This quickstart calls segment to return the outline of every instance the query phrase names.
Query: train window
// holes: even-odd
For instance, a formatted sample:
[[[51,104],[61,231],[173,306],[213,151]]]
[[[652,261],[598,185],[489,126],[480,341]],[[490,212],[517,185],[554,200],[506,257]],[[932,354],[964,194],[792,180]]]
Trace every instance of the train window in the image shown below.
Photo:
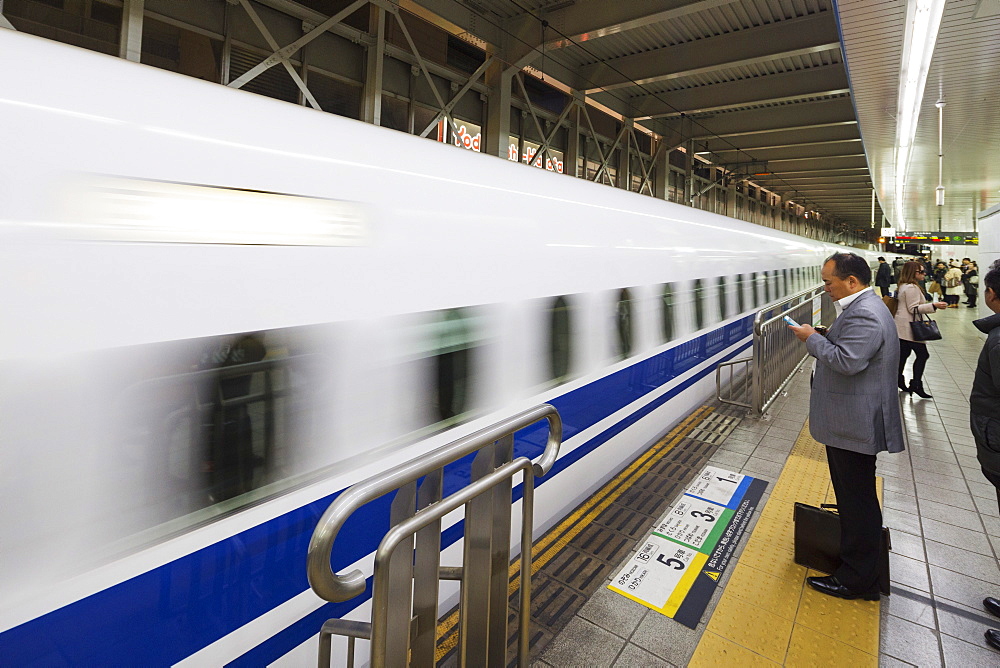
[[[737,277],[737,289],[736,293],[737,297],[737,310],[741,315],[746,309],[746,304],[744,291],[745,289],[745,275],[740,273]]]
[[[436,403],[437,417],[441,420],[448,420],[466,411],[469,403],[472,357],[475,341],[471,326],[471,318],[464,308],[443,310],[436,325],[437,334],[435,362],[436,372]]]
[[[764,303],[766,304],[772,302],[771,289],[770,272],[765,271],[762,278],[764,286]]]
[[[213,370],[207,381],[199,386],[199,403],[209,408],[201,414],[210,414],[212,418],[203,422],[206,449],[203,467],[206,477],[208,496],[212,502],[220,502],[250,491],[260,477],[255,470],[257,466],[255,451],[265,449],[261,443],[255,446],[253,424],[251,418],[251,407],[262,402],[262,412],[266,415],[274,410],[266,395],[263,400],[249,401],[255,374],[253,364],[262,361],[267,353],[261,335],[247,334],[236,337],[226,337],[215,340],[204,350],[198,365],[198,369]]]
[[[776,269],[770,272],[771,277],[772,291],[773,299],[778,300],[781,296],[780,271]]]
[[[782,270],[783,281],[784,287],[784,292],[785,296],[791,295],[792,287],[790,282],[789,269],[786,268]]]
[[[693,286],[695,318],[695,329],[700,330],[705,326],[704,309],[705,287],[704,289],[702,279],[695,279]]]
[[[570,369],[571,347],[571,329],[572,325],[569,305],[565,296],[559,296],[554,301],[550,309],[550,377],[560,382],[564,381],[568,377]]]
[[[717,278],[717,291],[719,306],[719,310],[720,320],[724,320],[728,317],[727,300],[726,279],[723,275]]]
[[[662,324],[664,341],[668,342],[674,339],[673,286],[670,282],[663,285],[661,297],[662,305]]]
[[[129,498],[126,504],[117,503],[101,515],[102,537],[112,540],[123,538],[135,529],[155,527],[222,502],[230,509],[262,498],[276,490],[275,484],[307,472],[300,467],[315,438],[312,408],[323,385],[325,358],[315,352],[313,341],[317,330],[309,327],[248,332],[106,350],[83,362],[108,375],[93,389],[120,427],[113,433],[98,436],[116,443],[106,452],[129,452],[128,457],[117,459],[88,484],[101,486],[111,498]]]
[[[616,312],[616,321],[618,337],[618,354],[621,359],[625,359],[631,354],[632,350],[633,327],[632,324],[632,300],[630,292],[627,288],[623,288],[619,291]]]
[[[758,272],[752,272],[750,280],[750,286],[752,297],[752,305],[754,309],[758,309],[759,305],[758,278]]]

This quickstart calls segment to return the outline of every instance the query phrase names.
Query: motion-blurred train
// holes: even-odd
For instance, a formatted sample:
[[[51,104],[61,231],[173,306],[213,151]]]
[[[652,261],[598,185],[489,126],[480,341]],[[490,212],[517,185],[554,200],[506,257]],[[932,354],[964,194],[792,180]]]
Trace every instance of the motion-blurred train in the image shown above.
[[[324,618],[364,612],[363,598],[334,606],[312,595],[305,577],[306,547],[319,516],[339,490],[540,402],[559,408],[565,427],[560,459],[538,487],[535,510],[536,533],[550,526],[713,393],[715,365],[747,352],[755,309],[818,283],[820,262],[837,248],[710,213],[462,151],[445,145],[10,31],[0,30],[0,528],[0,656],[4,665],[288,665],[315,662],[315,637]],[[385,521],[383,504],[363,512],[334,566],[368,569]],[[518,440],[517,453],[537,454],[537,446]]]

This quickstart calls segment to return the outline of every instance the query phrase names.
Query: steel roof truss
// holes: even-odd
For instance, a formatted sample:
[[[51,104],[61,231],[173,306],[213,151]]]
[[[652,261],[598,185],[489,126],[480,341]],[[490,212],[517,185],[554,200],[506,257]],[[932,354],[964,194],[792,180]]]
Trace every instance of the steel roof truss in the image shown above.
[[[715,71],[840,48],[840,43],[833,17],[825,13],[772,24],[622,57],[585,68],[581,73],[581,78],[588,83],[588,93],[600,90],[611,90],[678,78]]]
[[[833,99],[785,105],[763,110],[749,110],[719,113],[711,116],[692,118],[692,122],[706,129],[708,133],[692,136],[696,141],[710,139],[790,130],[848,124],[857,125],[851,100],[847,98]]]
[[[467,80],[461,88],[442,109],[439,109],[435,117],[419,134],[420,137],[427,137],[430,132],[439,122],[444,117],[451,119],[451,112],[455,106],[473,86],[485,73],[487,69],[495,60],[494,56],[489,56],[485,61]]]
[[[243,7],[270,47],[275,50],[270,56],[235,80],[227,85],[231,87],[240,88],[264,71],[280,63],[286,70],[311,106],[316,109],[322,109],[297,72],[287,60],[304,46],[321,35],[333,25],[339,23],[362,7],[368,4],[369,0],[358,0],[332,16],[312,30],[285,47],[280,47],[260,17],[247,0],[239,0],[239,4]]]
[[[678,116],[682,113],[698,113],[752,105],[760,105],[809,97],[818,97],[849,93],[849,83],[843,67],[839,64],[733,81],[658,94],[637,99],[637,120],[650,118]]]
[[[610,2],[606,0],[577,0],[574,4],[543,14],[544,18],[564,36],[547,42],[546,48],[557,49],[588,41],[671,20],[731,3],[736,0],[644,0],[640,2]],[[524,16],[519,21],[537,23],[537,18],[533,16]]]

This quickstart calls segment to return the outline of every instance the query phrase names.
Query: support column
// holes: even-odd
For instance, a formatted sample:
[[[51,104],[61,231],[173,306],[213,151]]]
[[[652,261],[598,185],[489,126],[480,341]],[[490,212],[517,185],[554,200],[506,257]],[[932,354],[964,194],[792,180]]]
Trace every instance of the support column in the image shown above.
[[[624,119],[623,137],[624,141],[620,143],[617,167],[617,180],[616,187],[630,191],[632,179],[631,160],[633,138],[632,134],[635,122],[631,119]]]
[[[485,126],[483,130],[483,152],[507,159],[511,130],[511,114],[513,77],[517,74],[517,70],[509,64],[508,51],[504,45],[487,47],[487,58],[494,57],[484,75],[484,82],[487,88],[487,96]],[[519,152],[518,161],[523,157]]]
[[[4,15],[3,0],[0,0],[0,28],[12,30],[16,31],[16,29]]]
[[[579,105],[583,103],[585,97],[583,93],[576,91],[572,91],[572,98],[575,105],[574,109],[570,112],[567,119],[568,121],[566,150],[564,152],[564,173],[571,176],[576,177],[580,176],[579,162],[580,152],[580,127],[579,123],[580,107]]]
[[[123,0],[122,23],[120,34],[120,40],[119,57],[135,62],[140,62],[143,18],[144,0]]]
[[[725,190],[726,204],[726,216],[733,218],[737,218],[737,195],[735,182],[730,181]]]
[[[495,156],[507,158],[511,126],[510,128],[513,71],[507,68],[503,62],[497,61],[487,70],[485,81],[488,89],[487,113],[484,152]]]
[[[375,4],[370,4],[369,35],[373,41],[367,46],[365,77],[362,104],[362,121],[376,125],[381,125],[382,86],[385,52],[385,10]]]
[[[227,0],[224,7],[224,38],[221,58],[220,73],[220,83],[227,86],[230,82],[231,74],[232,30],[231,26],[232,20],[233,2]]]
[[[667,145],[665,145],[666,139],[662,137],[659,141],[660,145],[654,153],[655,159],[653,167],[654,171],[653,187],[654,197],[661,199],[668,199],[669,195],[669,185],[670,169],[669,156],[670,152]]]
[[[694,141],[689,139],[686,145],[685,164],[684,204],[688,206],[694,206],[692,199],[694,194],[693,173]]]

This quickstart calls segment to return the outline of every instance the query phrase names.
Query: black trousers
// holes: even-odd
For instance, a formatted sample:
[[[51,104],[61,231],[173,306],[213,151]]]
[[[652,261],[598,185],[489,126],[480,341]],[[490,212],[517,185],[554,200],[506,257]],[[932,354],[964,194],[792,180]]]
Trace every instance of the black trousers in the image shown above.
[[[875,475],[876,456],[826,446],[826,450],[832,483],[836,494],[841,523],[841,565],[834,574],[843,586],[856,593],[866,593],[878,591],[882,515],[876,492]]]
[[[929,353],[927,349],[926,343],[899,339],[900,354],[899,359],[898,373],[902,375],[907,360],[911,351],[915,353],[915,360],[912,367],[914,381],[921,382],[926,363],[929,358]]]
[[[983,474],[988,480],[991,483],[996,487],[996,491],[998,500],[998,508],[1000,508],[1000,476],[985,469],[981,469]]]

